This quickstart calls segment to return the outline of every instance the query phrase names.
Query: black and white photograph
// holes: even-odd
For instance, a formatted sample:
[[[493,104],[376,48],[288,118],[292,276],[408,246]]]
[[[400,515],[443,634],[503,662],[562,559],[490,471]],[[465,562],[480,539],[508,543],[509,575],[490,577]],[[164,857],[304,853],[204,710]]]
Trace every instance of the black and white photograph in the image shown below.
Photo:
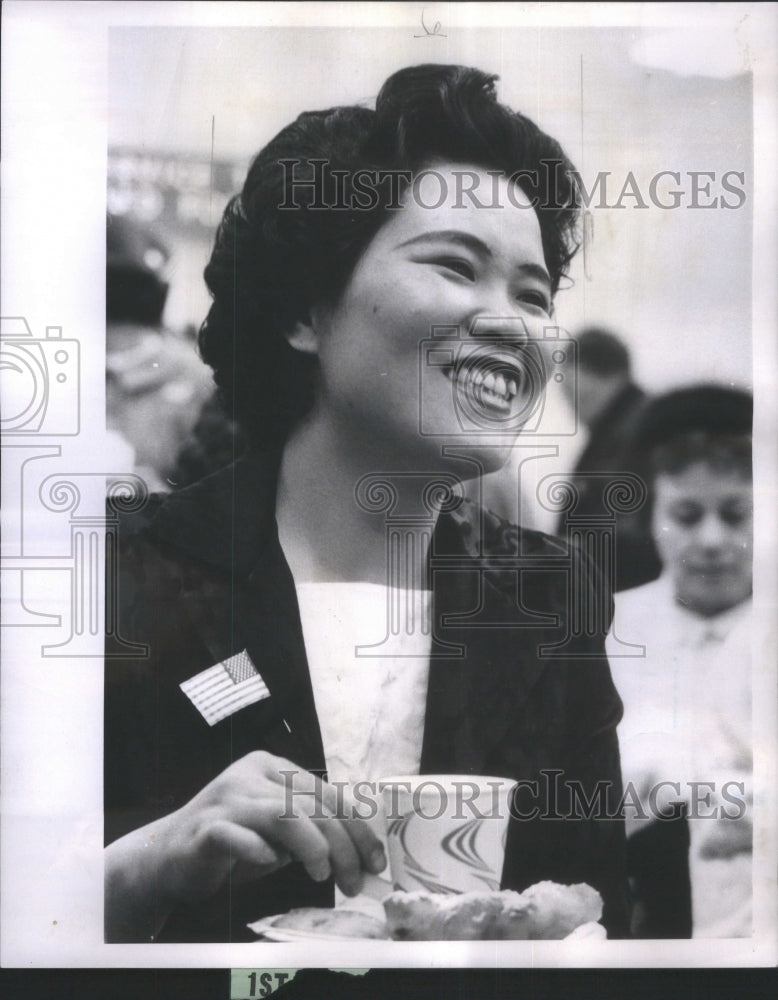
[[[2,966],[233,969],[230,1000],[256,997],[260,974],[293,969],[775,966],[778,956],[776,426],[777,5],[773,4],[15,3],[4,8],[2,247],[3,678],[2,705]]]

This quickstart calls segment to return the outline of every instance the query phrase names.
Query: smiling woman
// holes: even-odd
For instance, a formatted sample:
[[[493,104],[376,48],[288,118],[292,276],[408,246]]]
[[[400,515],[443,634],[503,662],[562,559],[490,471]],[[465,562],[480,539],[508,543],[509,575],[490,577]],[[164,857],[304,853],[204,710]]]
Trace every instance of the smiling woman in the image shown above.
[[[357,895],[364,873],[383,870],[385,830],[344,809],[343,788],[395,774],[493,775],[535,790],[535,809],[515,810],[508,828],[501,887],[520,891],[541,880],[591,884],[604,898],[603,923],[615,937],[627,930],[623,827],[613,816],[621,791],[615,728],[622,712],[603,650],[610,608],[586,559],[545,536],[515,528],[460,497],[461,480],[501,466],[521,428],[540,403],[547,370],[546,328],[553,325],[553,297],[576,247],[578,193],[571,165],[556,142],[496,99],[493,76],[458,66],[418,66],[395,73],[380,90],[375,111],[353,106],[303,114],[257,155],[241,193],[227,206],[205,276],[214,300],[199,339],[225,402],[251,438],[250,454],[231,468],[164,500],[158,498],[122,529],[120,615],[122,636],[147,646],[149,658],[109,663],[106,679],[106,935],[111,940],[235,940],[249,938],[248,922],[295,907],[333,904],[336,891]],[[605,791],[602,816],[574,809]],[[464,175],[471,191],[490,191],[494,198],[462,197]],[[584,609],[594,612],[595,629],[580,629]],[[365,196],[364,171],[382,180]]]
[[[490,470],[502,466],[514,437],[493,416],[520,418],[529,401],[524,397],[535,385],[525,374],[524,354],[529,340],[540,341],[551,312],[551,280],[546,270],[538,218],[522,194],[520,207],[455,207],[452,197],[434,210],[424,209],[416,199],[409,198],[402,209],[391,214],[363,253],[335,306],[313,309],[308,319],[298,320],[287,338],[292,347],[316,356],[319,383],[327,388],[286,445],[291,455],[304,443],[310,448],[303,465],[315,460],[327,469],[335,451],[357,445],[356,461],[362,463],[367,446],[373,469],[435,471],[443,461],[441,444],[452,438]],[[457,348],[453,364],[432,369],[420,379],[420,344],[437,328],[447,329]],[[423,392],[425,416],[439,431],[432,437],[418,433]],[[457,419],[456,398],[476,415],[470,428]],[[436,172],[445,180],[451,180],[453,164],[440,164]],[[489,429],[494,431],[485,447],[478,446]],[[495,372],[495,352],[501,359]]]

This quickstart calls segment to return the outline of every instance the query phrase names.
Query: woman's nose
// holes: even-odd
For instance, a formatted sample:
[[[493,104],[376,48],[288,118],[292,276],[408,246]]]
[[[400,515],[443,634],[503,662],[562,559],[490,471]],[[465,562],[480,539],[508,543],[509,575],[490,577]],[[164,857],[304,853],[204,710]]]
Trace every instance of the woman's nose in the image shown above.
[[[488,315],[477,315],[472,321],[470,329],[470,336],[479,339],[492,339],[509,341],[513,343],[524,344],[533,339],[539,339],[542,335],[542,328],[534,329],[535,324],[528,323],[525,317],[518,314]]]
[[[727,536],[727,527],[716,513],[709,513],[699,524],[697,534],[697,542],[707,548],[718,548],[725,543]]]

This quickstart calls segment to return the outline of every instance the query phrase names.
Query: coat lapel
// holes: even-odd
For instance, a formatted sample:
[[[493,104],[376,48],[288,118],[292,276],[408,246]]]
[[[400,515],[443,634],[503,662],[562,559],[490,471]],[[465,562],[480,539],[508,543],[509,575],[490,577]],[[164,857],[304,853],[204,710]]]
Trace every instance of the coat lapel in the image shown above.
[[[277,537],[274,513],[274,479],[263,462],[248,458],[167,499],[152,527],[158,540],[186,555],[191,570],[183,573],[181,601],[188,618],[215,664],[245,649],[271,693],[269,698],[240,710],[218,724],[234,747],[234,759],[261,746],[273,753],[293,760],[309,770],[324,771],[324,755],[305,653],[294,584]]]
[[[313,694],[293,578],[277,538],[275,536],[250,576],[249,587],[239,593],[237,608],[247,624],[247,647],[261,657],[267,672],[266,681],[295,751],[292,758],[310,771],[324,772],[325,764],[322,740]]]
[[[492,749],[502,741],[509,727],[519,725],[531,691],[545,669],[545,663],[535,652],[557,620],[551,616],[539,616],[523,606],[526,574],[532,570],[532,557],[538,553],[540,537],[499,523],[473,504],[466,504],[457,513],[440,515],[428,560],[433,590],[433,633],[442,643],[459,645],[461,656],[431,658],[421,770],[428,772],[482,773]],[[533,640],[527,641],[528,630]]]

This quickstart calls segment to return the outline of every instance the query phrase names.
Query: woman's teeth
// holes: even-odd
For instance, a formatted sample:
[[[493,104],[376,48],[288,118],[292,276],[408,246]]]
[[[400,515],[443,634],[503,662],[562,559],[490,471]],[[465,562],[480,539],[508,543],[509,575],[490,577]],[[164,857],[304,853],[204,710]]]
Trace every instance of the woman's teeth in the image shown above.
[[[518,395],[518,385],[515,379],[507,379],[501,374],[496,374],[492,372],[485,372],[479,369],[474,372],[463,367],[458,373],[452,368],[447,372],[448,378],[453,382],[458,382],[465,388],[469,384],[475,387],[485,399],[509,403]]]

